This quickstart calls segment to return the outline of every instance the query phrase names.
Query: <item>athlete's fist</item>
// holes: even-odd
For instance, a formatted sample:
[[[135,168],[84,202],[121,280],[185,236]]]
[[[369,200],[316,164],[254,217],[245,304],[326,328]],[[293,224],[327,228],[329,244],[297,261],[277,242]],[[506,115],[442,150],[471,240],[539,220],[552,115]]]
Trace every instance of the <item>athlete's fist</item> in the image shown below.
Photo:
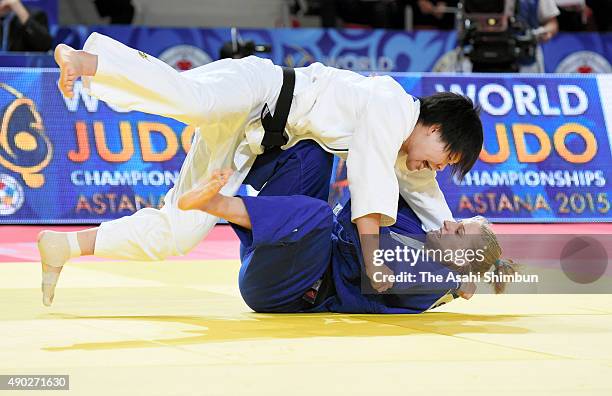
[[[368,276],[371,285],[377,292],[381,293],[386,291],[393,287],[393,283],[389,278],[394,275],[393,271],[385,265],[378,266],[372,265],[374,264],[368,265],[366,263],[366,275]]]

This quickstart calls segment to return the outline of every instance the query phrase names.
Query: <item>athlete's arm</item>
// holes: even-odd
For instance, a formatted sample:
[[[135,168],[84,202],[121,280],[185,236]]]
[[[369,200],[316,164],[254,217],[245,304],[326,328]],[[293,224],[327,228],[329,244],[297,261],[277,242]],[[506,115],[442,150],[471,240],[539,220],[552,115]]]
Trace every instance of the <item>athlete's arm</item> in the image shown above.
[[[382,275],[392,275],[393,273],[389,268],[383,265],[379,266],[374,266],[374,251],[379,248],[379,241],[381,214],[374,213],[360,217],[354,220],[359,233],[362,250],[362,254],[364,259],[364,269],[368,277],[373,288],[379,292],[384,292],[393,286],[393,283],[387,280],[380,282],[375,282],[375,273],[380,272],[378,280],[382,280]]]

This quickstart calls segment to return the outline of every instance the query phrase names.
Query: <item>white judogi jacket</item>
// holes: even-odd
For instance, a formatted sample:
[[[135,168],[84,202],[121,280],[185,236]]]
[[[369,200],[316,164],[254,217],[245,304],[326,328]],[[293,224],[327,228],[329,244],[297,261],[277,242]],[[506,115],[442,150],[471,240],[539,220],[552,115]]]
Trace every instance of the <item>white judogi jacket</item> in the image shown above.
[[[422,221],[425,230],[438,229],[444,220],[453,220],[452,214],[435,178],[436,172],[431,170],[409,171],[406,166],[406,154],[398,154],[401,146],[416,126],[421,103],[410,95],[390,76],[366,77],[353,72],[329,67],[316,63],[305,68],[296,68],[296,85],[293,101],[286,128],[290,141],[282,148],[287,148],[304,139],[312,139],[319,143],[322,148],[347,160],[347,171],[352,202],[352,220],[373,213],[381,213],[381,226],[390,226],[396,221],[398,192],[403,196]],[[264,132],[256,120],[249,129],[245,143],[258,152]]]
[[[214,169],[232,164],[236,171],[222,191],[225,195],[235,194],[248,172],[257,154],[262,152],[261,142],[264,131],[260,121],[261,108],[266,102],[273,113],[282,83],[282,70],[268,60],[254,57],[237,60],[224,59],[186,72],[179,73],[158,59],[130,48],[108,37],[95,33],[87,40],[83,50],[99,55],[96,76],[84,78],[84,85],[92,95],[120,107],[166,116],[199,127],[200,132],[193,144],[206,145],[197,148],[207,160],[184,164],[173,196],[190,189],[197,178],[204,176]],[[422,221],[425,230],[439,228],[444,220],[452,219],[452,215],[435,178],[435,172],[430,170],[411,172],[405,166],[405,155],[398,156],[401,145],[413,130],[419,115],[419,102],[404,91],[400,84],[388,76],[366,77],[350,71],[336,69],[317,63],[296,70],[296,82],[293,101],[286,128],[290,141],[282,148],[287,148],[304,139],[314,139],[326,150],[346,159],[352,206],[353,219],[372,213],[382,213],[382,226],[392,225],[396,219],[398,192],[403,196]],[[193,168],[188,176],[185,168]]]

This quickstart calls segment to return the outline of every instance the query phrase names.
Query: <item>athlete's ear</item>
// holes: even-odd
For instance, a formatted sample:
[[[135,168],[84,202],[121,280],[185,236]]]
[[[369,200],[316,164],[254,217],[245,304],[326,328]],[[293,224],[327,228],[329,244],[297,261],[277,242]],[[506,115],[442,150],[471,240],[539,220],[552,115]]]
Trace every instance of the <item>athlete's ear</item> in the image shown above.
[[[429,136],[436,133],[440,131],[441,125],[439,124],[434,124],[427,127],[427,135]]]

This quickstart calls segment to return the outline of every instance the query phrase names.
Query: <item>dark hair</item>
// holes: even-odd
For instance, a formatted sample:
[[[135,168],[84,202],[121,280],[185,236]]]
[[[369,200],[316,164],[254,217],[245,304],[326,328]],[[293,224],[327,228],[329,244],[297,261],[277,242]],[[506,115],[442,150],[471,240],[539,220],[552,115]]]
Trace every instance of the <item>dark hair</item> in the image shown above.
[[[425,126],[439,124],[442,141],[446,144],[446,148],[454,155],[459,155],[459,162],[452,166],[452,174],[462,179],[473,166],[482,150],[483,142],[483,129],[479,115],[480,109],[474,105],[471,99],[455,93],[445,92],[428,96],[420,99],[420,113],[418,121]]]

